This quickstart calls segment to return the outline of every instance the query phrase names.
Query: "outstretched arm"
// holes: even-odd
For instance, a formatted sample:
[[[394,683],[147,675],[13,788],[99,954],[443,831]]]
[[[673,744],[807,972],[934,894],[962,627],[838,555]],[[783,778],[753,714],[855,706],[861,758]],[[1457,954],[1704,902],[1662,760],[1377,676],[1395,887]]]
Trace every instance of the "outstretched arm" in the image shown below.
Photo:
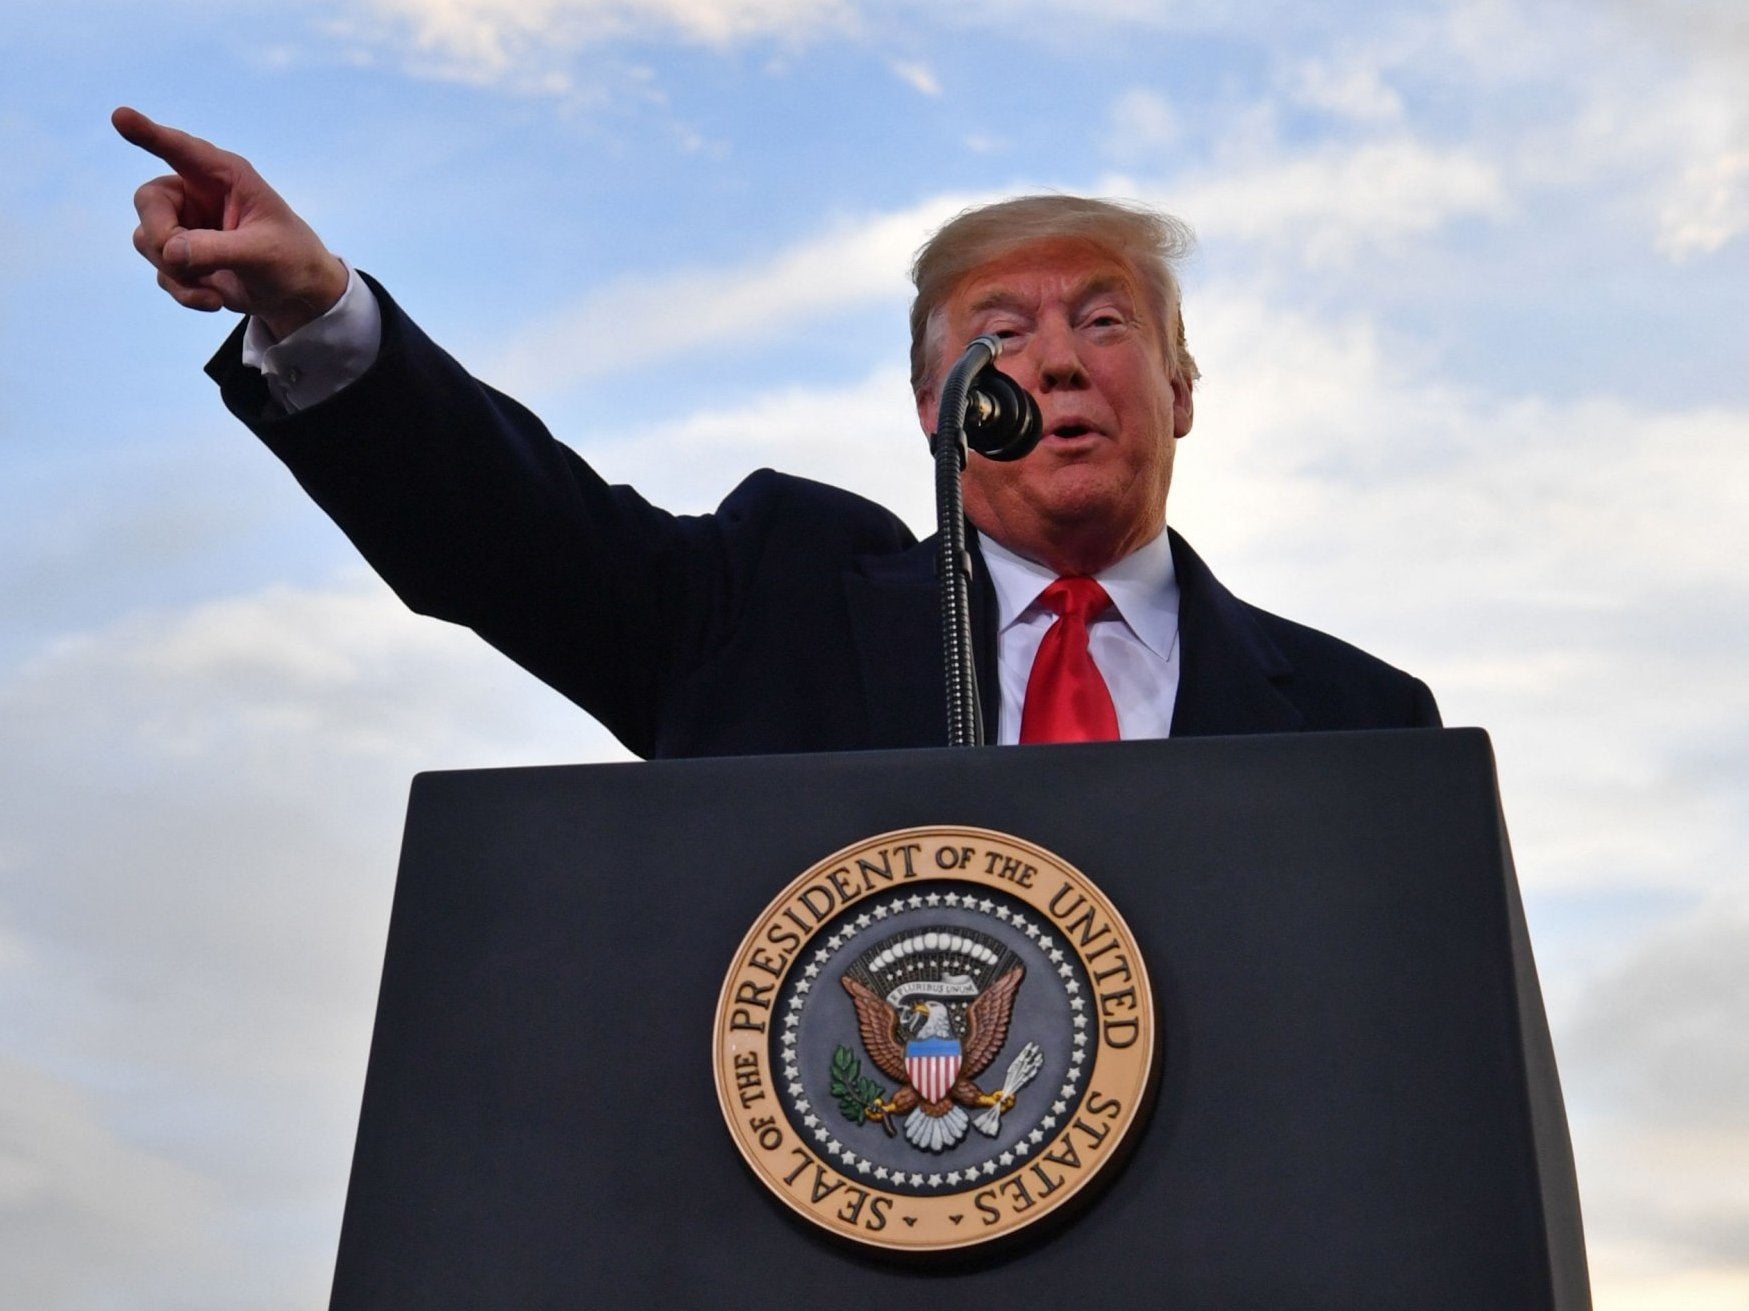
[[[139,222],[133,245],[158,271],[158,284],[181,305],[204,311],[227,309],[255,316],[279,339],[323,315],[347,289],[348,271],[313,231],[256,172],[246,159],[124,107],[116,110],[111,119],[121,136],[167,163],[175,172],[144,184],[134,195]]]

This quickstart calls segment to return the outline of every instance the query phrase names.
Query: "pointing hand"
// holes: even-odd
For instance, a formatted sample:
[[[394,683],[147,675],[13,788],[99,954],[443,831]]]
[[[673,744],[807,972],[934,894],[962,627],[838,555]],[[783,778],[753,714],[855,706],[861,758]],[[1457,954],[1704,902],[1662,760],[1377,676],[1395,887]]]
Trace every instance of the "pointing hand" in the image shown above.
[[[261,178],[247,160],[188,134],[156,123],[131,108],[119,108],[111,121],[123,138],[158,157],[175,171],[140,186],[134,197],[139,220],[133,239],[136,248],[158,271],[158,284],[183,306],[205,311],[227,309],[256,316],[280,339],[328,311],[344,292],[349,278],[345,266],[327,250],[315,232]]]

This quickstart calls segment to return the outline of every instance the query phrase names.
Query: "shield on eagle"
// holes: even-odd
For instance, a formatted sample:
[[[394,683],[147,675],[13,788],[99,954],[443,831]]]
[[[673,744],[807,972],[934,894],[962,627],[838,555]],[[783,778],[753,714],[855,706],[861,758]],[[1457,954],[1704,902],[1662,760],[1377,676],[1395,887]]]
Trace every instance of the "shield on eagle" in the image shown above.
[[[905,1053],[906,1073],[924,1102],[939,1102],[947,1096],[957,1078],[961,1063],[961,1043],[954,1038],[926,1038],[908,1042]]]

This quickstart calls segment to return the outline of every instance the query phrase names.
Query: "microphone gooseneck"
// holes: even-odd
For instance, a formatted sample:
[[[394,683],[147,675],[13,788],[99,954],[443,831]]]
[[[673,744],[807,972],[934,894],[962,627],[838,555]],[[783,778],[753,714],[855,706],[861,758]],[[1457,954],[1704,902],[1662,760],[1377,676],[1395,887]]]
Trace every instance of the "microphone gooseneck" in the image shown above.
[[[1042,420],[1035,400],[1021,387],[992,367],[1002,345],[997,337],[986,335],[974,339],[943,380],[932,450],[934,457],[939,549],[937,568],[950,746],[981,746],[983,731],[974,664],[969,601],[971,561],[967,550],[961,479],[969,448],[987,459],[1016,460],[1033,450],[1042,435]]]

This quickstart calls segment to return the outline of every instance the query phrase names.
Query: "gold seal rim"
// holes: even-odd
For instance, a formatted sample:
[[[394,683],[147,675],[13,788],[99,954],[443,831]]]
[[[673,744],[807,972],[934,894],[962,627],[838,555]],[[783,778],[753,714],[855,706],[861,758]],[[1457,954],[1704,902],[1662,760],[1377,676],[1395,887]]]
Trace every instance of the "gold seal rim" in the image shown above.
[[[765,905],[735,950],[719,996],[712,1029],[714,1086],[729,1134],[754,1177],[792,1212],[860,1250],[896,1256],[960,1253],[998,1243],[1062,1215],[1111,1179],[1147,1121],[1158,1072],[1160,1041],[1151,980],[1136,935],[1103,890],[1079,868],[1048,848],[1015,835],[975,826],[941,823],[891,830],[844,845],[795,877]],[[859,857],[933,843],[930,867],[905,876],[911,886],[961,884],[1008,894],[1063,930],[1050,908],[1065,887],[1085,898],[1070,914],[1071,923],[1083,904],[1093,907],[1120,947],[1126,973],[1124,987],[1104,996],[1131,994],[1135,1008],[1120,1019],[1135,1022],[1136,1038],[1120,1049],[1106,1043],[1101,994],[1091,986],[1096,973],[1083,950],[1064,929],[1056,939],[1074,951],[1090,983],[1088,1000],[1101,1041],[1063,1129],[1053,1130],[1046,1147],[990,1178],[957,1191],[921,1195],[891,1192],[843,1173],[809,1148],[779,1091],[775,1051],[780,1023],[776,1006],[796,968],[822,933],[858,896],[850,897],[820,916],[774,975],[750,962],[787,906]],[[978,845],[1033,856],[1032,871],[1057,874],[1064,885],[1041,889],[965,871],[969,855],[952,867],[939,867],[943,849],[972,853]],[[862,1199],[827,1212],[795,1186],[813,1165]],[[754,1018],[739,986],[768,979],[770,1003],[763,1029],[732,1028],[738,1005],[746,1022]],[[770,1159],[787,1149],[805,1158],[787,1179]],[[985,1200],[976,1231],[966,1227],[966,1210]],[[1047,1191],[1035,1198],[1027,1187],[1027,1172],[1035,1172]],[[1052,1180],[1045,1163],[1074,1172]],[[1099,1111],[1090,1111],[1102,1084],[1108,1091]],[[742,1098],[759,1088],[772,1095],[748,1103]],[[1115,1100],[1119,1114],[1107,1121],[1100,1117]],[[869,1229],[876,1212],[884,1223]]]

